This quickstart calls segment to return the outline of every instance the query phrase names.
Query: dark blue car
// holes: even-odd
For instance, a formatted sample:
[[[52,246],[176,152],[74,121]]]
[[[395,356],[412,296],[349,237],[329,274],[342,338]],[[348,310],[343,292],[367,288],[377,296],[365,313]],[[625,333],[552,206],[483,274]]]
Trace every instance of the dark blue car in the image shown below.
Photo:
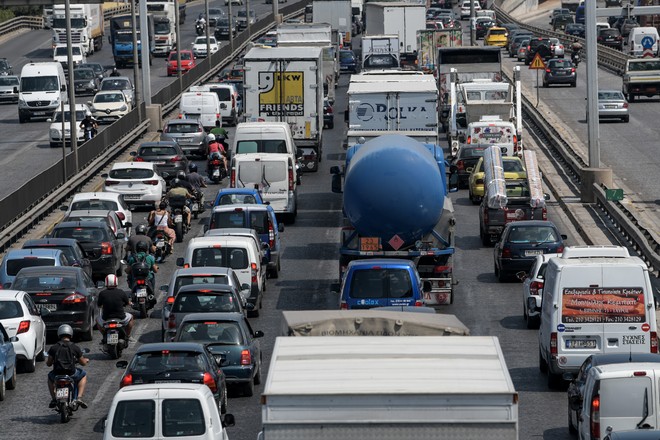
[[[340,72],[346,72],[357,73],[358,68],[357,61],[356,57],[353,51],[349,49],[341,49],[339,52]]]
[[[16,356],[13,345],[13,341],[18,341],[17,337],[9,338],[9,337],[3,325],[0,323],[0,401],[5,400],[6,394],[6,389],[14,390],[16,383]]]
[[[225,188],[220,190],[219,190],[214,201],[213,207],[220,205],[243,204],[264,204],[260,191],[252,188]]]

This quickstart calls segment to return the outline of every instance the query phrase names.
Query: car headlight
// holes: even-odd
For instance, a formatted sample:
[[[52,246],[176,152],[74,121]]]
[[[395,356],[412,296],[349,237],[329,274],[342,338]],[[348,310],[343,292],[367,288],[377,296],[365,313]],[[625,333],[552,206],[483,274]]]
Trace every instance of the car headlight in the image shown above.
[[[19,98],[18,104],[20,105],[18,106],[27,106],[26,102],[23,98]]]
[[[58,99],[60,98],[55,98],[57,99],[52,100],[50,103],[51,106],[56,105],[58,105],[60,100]]]
[[[95,82],[92,80],[90,80],[88,84],[90,86],[88,87],[93,87],[95,86]]]
[[[60,136],[60,131],[56,129],[50,129],[49,132],[51,138],[55,138],[55,137],[59,138]]]
[[[122,105],[119,109],[119,111],[125,111],[129,108],[125,105]]]

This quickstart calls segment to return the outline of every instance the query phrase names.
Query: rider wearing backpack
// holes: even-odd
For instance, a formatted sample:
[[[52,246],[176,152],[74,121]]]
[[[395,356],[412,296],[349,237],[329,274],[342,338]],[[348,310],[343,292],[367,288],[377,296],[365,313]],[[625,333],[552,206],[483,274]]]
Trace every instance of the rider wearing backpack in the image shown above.
[[[85,371],[76,367],[76,362],[83,366],[88,365],[89,359],[84,356],[82,350],[75,344],[71,340],[73,333],[73,329],[69,324],[64,324],[59,327],[57,332],[60,340],[48,350],[48,357],[46,363],[48,367],[53,367],[52,371],[48,373],[48,382],[50,394],[52,399],[48,408],[54,408],[57,404],[55,396],[55,377],[59,375],[68,375],[72,377],[78,389],[78,395],[77,402],[79,406],[85,409],[89,406],[82,400],[85,390],[87,380]]]
[[[106,288],[99,293],[97,304],[101,312],[97,318],[98,328],[103,335],[104,333],[103,322],[113,319],[117,319],[122,321],[126,329],[126,336],[129,340],[134,323],[132,314],[125,312],[124,307],[131,305],[130,299],[125,291],[118,288],[118,283],[116,275],[110,274],[106,276],[105,283]]]
[[[143,270],[148,271],[148,274],[145,273],[152,292],[155,292],[155,276],[154,274],[158,272],[158,267],[153,256],[148,253],[148,245],[142,241],[137,243],[136,248],[136,253],[129,256],[127,263],[126,271],[128,275],[128,285],[132,290],[134,279],[134,271]]]

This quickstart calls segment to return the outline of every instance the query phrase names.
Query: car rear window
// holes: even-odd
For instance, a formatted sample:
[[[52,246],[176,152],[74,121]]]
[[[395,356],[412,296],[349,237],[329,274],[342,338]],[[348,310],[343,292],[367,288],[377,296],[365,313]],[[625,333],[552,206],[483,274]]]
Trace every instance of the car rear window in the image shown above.
[[[569,68],[573,67],[573,65],[571,61],[567,60],[552,60],[549,64],[549,68]]]
[[[174,124],[169,124],[165,127],[164,132],[167,133],[195,133],[204,131],[199,123],[172,123]]]
[[[250,228],[254,229],[258,234],[265,234],[269,232],[269,217],[267,211],[252,211],[249,213],[250,221]]]
[[[71,211],[84,210],[100,210],[117,211],[118,207],[116,202],[109,200],[100,200],[97,199],[93,200],[87,200],[77,201],[71,204]]]
[[[212,88],[211,91],[217,94],[219,99],[219,101],[231,101],[231,93],[230,89],[225,87],[220,87],[222,88]]]
[[[205,433],[206,426],[204,412],[198,399],[164,399],[162,405],[162,428],[164,437],[178,437],[199,436]]]
[[[256,204],[257,202],[254,196],[249,194],[226,194],[221,196],[219,200],[218,205],[244,204]]]
[[[507,30],[505,29],[490,29],[490,35],[505,35],[507,34]]]
[[[9,259],[6,264],[6,271],[9,276],[13,276],[17,275],[22,268],[28,267],[55,266],[55,259],[51,258],[46,258],[30,257],[28,258],[23,258]]]
[[[181,326],[177,334],[177,342],[189,342],[212,343],[227,345],[243,345],[244,341],[239,327],[237,323],[232,321],[220,321],[206,320],[202,322],[184,322]]]
[[[117,404],[113,418],[111,431],[113,437],[124,438],[143,438],[154,437],[155,433],[155,400],[120,400]]]
[[[606,92],[598,92],[598,99],[601,100],[624,100],[624,97],[622,93],[617,91],[610,91]]]
[[[244,188],[250,184],[260,184],[266,187],[273,183],[287,180],[287,167],[285,162],[281,161],[261,161],[257,162],[243,161],[239,163],[238,180]]]
[[[229,284],[228,276],[224,275],[211,275],[206,274],[202,275],[194,275],[178,276],[175,281],[174,288],[175,294],[183,286],[197,284]]]
[[[102,80],[101,90],[126,90],[131,89],[130,83],[126,80]]]
[[[75,276],[45,275],[41,276],[18,276],[11,287],[17,290],[33,291],[42,290],[47,291],[73,289],[77,286],[77,280]]]
[[[206,369],[206,364],[201,353],[193,351],[178,351],[167,350],[152,351],[137,353],[134,357],[128,370],[133,372],[144,373],[151,372],[153,373],[167,370],[180,369],[188,371],[198,371]]]
[[[57,238],[74,238],[81,242],[95,242],[110,241],[106,230],[102,228],[84,227],[61,227],[53,230],[52,237]]]
[[[203,289],[197,292],[179,292],[172,307],[172,313],[191,313],[214,312],[241,312],[240,306],[231,293],[213,292],[204,292]]]
[[[120,168],[118,169],[114,169],[109,172],[109,177],[115,179],[146,179],[150,178],[154,176],[154,171],[150,169],[140,168]]]
[[[241,140],[237,142],[236,149],[236,154],[251,153],[287,153],[287,149],[285,140],[279,139],[273,139],[269,140]]]
[[[619,30],[618,29],[606,28],[608,29],[603,29],[600,31],[600,35],[603,36],[619,36],[620,34]]]
[[[15,318],[23,317],[24,315],[22,308],[18,301],[0,301],[0,320]]]
[[[138,154],[140,156],[156,156],[160,155],[167,156],[173,156],[177,154],[177,150],[173,147],[156,146],[152,147],[150,146],[148,147],[140,147]]]
[[[376,269],[356,270],[353,275],[351,282],[350,293],[350,298],[361,299],[390,298],[408,298],[413,296],[412,284],[409,272],[404,269],[389,269]]]
[[[235,270],[246,269],[249,265],[249,261],[247,249],[227,246],[228,247],[208,248],[203,248],[193,249],[191,267],[209,266],[222,267],[228,267]]]
[[[484,156],[485,148],[462,148],[459,154],[460,158],[473,158],[482,157]]]
[[[530,243],[551,242],[555,242],[559,240],[559,238],[554,228],[543,226],[512,226],[509,233],[507,241],[513,243]]]
[[[222,212],[214,212],[210,222],[210,229],[233,228],[247,228],[245,212],[243,211],[224,211]]]

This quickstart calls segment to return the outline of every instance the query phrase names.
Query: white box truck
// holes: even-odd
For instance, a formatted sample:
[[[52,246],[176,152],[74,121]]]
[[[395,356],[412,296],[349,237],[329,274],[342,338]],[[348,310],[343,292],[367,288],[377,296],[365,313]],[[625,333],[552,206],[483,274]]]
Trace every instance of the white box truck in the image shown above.
[[[439,132],[438,107],[438,89],[434,76],[426,74],[399,74],[394,72],[389,74],[380,74],[376,75],[366,74],[352,75],[347,94],[348,98],[348,108],[347,113],[348,121],[347,146],[354,146],[362,136],[365,141],[384,134],[394,132],[414,138],[420,142],[437,144]]]
[[[352,5],[351,0],[313,0],[312,4],[313,6],[312,17],[314,23],[329,23],[333,29],[338,31],[343,35],[344,46],[351,47],[352,35]]]
[[[497,338],[484,336],[408,336],[392,337],[370,336],[277,337],[262,398],[262,431],[259,435],[260,440],[290,440],[294,438],[313,440],[363,440],[368,437],[383,440],[431,440],[446,439],[479,440],[487,439],[518,440],[518,394],[513,385]]]
[[[374,69],[396,69],[400,67],[399,38],[396,34],[394,35],[364,35],[361,40],[362,44],[361,58],[362,64],[362,71]]]
[[[71,38],[73,44],[81,44],[85,50],[85,54],[88,56],[101,49],[103,44],[104,28],[104,17],[101,4],[70,4]],[[65,5],[54,5],[52,25],[53,46],[60,44],[67,45],[66,30]]]
[[[322,47],[299,47],[251,48],[244,57],[244,109],[246,122],[272,121],[286,122],[290,125],[294,140],[308,171],[317,171],[322,157],[323,107]]]
[[[399,37],[401,60],[402,67],[409,66],[415,66],[417,62],[417,31],[426,29],[426,9],[425,5],[412,3],[400,2],[365,2],[366,14],[366,35],[384,35],[395,34]]]

